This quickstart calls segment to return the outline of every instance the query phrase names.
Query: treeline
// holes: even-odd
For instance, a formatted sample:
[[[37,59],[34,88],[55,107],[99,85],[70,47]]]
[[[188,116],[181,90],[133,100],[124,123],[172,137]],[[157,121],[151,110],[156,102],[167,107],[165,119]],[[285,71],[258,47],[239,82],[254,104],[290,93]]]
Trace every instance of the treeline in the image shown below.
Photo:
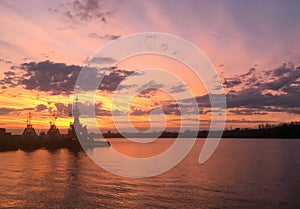
[[[289,123],[281,123],[277,125],[267,124],[260,124],[257,129],[242,129],[236,128],[238,129],[224,131],[223,136],[225,138],[299,138],[300,140],[300,122],[291,122]]]
[[[300,138],[300,120],[299,122],[281,123],[277,125],[267,124],[260,124],[257,129],[245,128],[238,128],[230,130],[224,130],[222,134],[222,138]],[[126,133],[126,136],[134,138],[146,138],[155,137],[159,136],[159,138],[175,138],[179,136],[184,138],[193,137],[197,135],[198,138],[207,138],[209,131],[205,130],[197,132],[190,131],[186,131],[181,133],[175,132],[164,131],[161,133],[154,132],[152,133]],[[119,133],[113,133],[109,131],[102,136],[105,138],[123,138],[124,136]],[[220,131],[213,131],[210,133],[210,137],[220,136]]]

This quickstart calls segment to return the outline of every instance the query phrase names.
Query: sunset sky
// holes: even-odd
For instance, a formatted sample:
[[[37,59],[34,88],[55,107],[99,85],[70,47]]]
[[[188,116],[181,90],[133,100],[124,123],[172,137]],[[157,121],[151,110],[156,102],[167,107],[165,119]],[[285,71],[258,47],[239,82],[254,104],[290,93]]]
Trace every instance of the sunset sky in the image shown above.
[[[300,120],[300,52],[299,48],[300,38],[300,20],[299,15],[300,1],[198,1],[162,0],[136,1],[114,0],[110,1],[100,0],[84,0],[50,1],[30,0],[26,1],[16,0],[0,0],[0,101],[0,126],[16,132],[25,126],[28,112],[33,114],[32,122],[35,128],[47,130],[51,114],[56,113],[58,117],[56,122],[59,128],[66,129],[71,121],[69,114],[72,108],[74,86],[77,76],[87,60],[99,49],[109,42],[128,35],[143,32],[158,32],[169,33],[184,38],[199,47],[210,60],[221,77],[227,100],[227,118],[226,127],[256,127],[261,123],[275,123]],[[163,68],[180,76],[188,85],[179,85],[170,90],[177,93],[189,88],[195,94],[199,107],[203,128],[208,128],[210,114],[207,93],[200,81],[194,78],[188,68],[181,63],[165,57],[150,55],[144,55],[122,61],[105,78],[97,96],[96,111],[99,127],[104,130],[115,130],[110,113],[112,96],[118,85],[128,76],[145,68]],[[178,108],[167,93],[156,89],[155,91],[142,92],[132,101],[129,113],[134,127],[142,129],[148,127],[149,111],[157,107],[166,113],[167,129],[174,130],[178,127],[179,115]],[[154,88],[159,88],[163,85],[153,79],[149,86],[150,90]]]

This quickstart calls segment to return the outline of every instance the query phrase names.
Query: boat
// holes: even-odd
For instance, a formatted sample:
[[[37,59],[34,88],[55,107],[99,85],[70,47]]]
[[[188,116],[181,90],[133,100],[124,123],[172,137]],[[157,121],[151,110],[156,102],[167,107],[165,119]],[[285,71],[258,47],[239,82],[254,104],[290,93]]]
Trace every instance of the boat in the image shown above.
[[[19,149],[20,139],[19,137],[11,135],[11,133],[10,132],[6,132],[6,129],[4,128],[0,128],[0,151],[10,151],[17,150]]]
[[[74,121],[70,123],[70,126],[68,130],[68,134],[67,135],[69,140],[68,141],[69,146],[72,150],[72,148],[78,149],[76,148],[85,148],[104,147],[110,147],[110,142],[106,141],[96,141],[88,136],[87,126],[83,126],[80,122],[79,118],[81,114],[79,109],[78,106],[78,98],[76,98],[75,108],[73,110],[73,115]]]
[[[66,147],[66,141],[62,134],[61,135],[59,130],[55,124],[55,122],[57,118],[56,114],[54,114],[52,115],[52,119],[50,122],[50,127],[45,137],[44,147],[47,149],[55,149],[62,148]]]
[[[20,147],[21,149],[30,150],[37,149],[42,147],[42,141],[41,141],[36,133],[35,129],[34,129],[32,124],[31,123],[32,114],[29,111],[28,117],[26,122],[26,126],[24,130],[22,135],[21,136],[20,143]]]

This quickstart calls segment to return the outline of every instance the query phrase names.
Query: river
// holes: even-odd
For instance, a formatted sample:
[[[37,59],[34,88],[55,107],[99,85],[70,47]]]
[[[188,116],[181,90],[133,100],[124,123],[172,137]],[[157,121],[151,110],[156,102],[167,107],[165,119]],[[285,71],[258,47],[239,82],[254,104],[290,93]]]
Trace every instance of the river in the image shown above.
[[[138,179],[121,177],[110,173],[96,165],[84,152],[72,152],[66,149],[52,151],[44,150],[38,150],[31,152],[18,151],[0,152],[0,208],[7,208],[112,208],[259,208],[300,208],[300,139],[223,139],[212,157],[202,165],[197,163],[204,139],[198,139],[191,151],[183,161],[175,167],[167,172],[155,177]],[[146,157],[161,152],[172,143],[175,139],[159,139],[149,144],[143,144],[129,143],[122,139],[110,139],[113,148],[123,153],[137,157]],[[93,153],[102,152],[110,148],[94,148]],[[112,166],[118,166],[117,162]]]

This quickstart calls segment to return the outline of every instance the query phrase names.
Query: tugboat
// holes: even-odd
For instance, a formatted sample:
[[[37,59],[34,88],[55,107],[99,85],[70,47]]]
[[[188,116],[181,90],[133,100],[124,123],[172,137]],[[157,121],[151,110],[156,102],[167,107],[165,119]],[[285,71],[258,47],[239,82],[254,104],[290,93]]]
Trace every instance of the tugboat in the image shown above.
[[[68,129],[68,133],[67,135],[69,140],[68,144],[69,144],[68,148],[75,149],[89,148],[98,147],[110,147],[110,143],[105,141],[95,141],[95,140],[88,137],[88,134],[87,127],[82,125],[79,120],[80,115],[81,115],[80,111],[78,107],[78,98],[76,98],[75,108],[73,110],[73,114],[74,122],[70,122],[70,128]]]
[[[11,133],[6,132],[6,129],[4,128],[0,128],[0,151],[10,151],[17,150],[19,149],[19,145],[20,141],[19,137],[11,135]]]
[[[61,135],[59,130],[55,124],[55,122],[57,118],[56,114],[54,114],[52,115],[52,119],[50,122],[50,127],[48,131],[47,132],[45,139],[44,147],[47,149],[55,149],[62,148],[66,147],[66,141],[63,136],[64,135]]]
[[[30,112],[29,111],[28,117],[26,122],[26,126],[24,130],[22,135],[21,136],[20,144],[20,148],[24,150],[32,150],[37,149],[42,147],[42,143],[41,140],[39,140],[38,136],[35,131],[31,123],[31,120],[32,116]]]

